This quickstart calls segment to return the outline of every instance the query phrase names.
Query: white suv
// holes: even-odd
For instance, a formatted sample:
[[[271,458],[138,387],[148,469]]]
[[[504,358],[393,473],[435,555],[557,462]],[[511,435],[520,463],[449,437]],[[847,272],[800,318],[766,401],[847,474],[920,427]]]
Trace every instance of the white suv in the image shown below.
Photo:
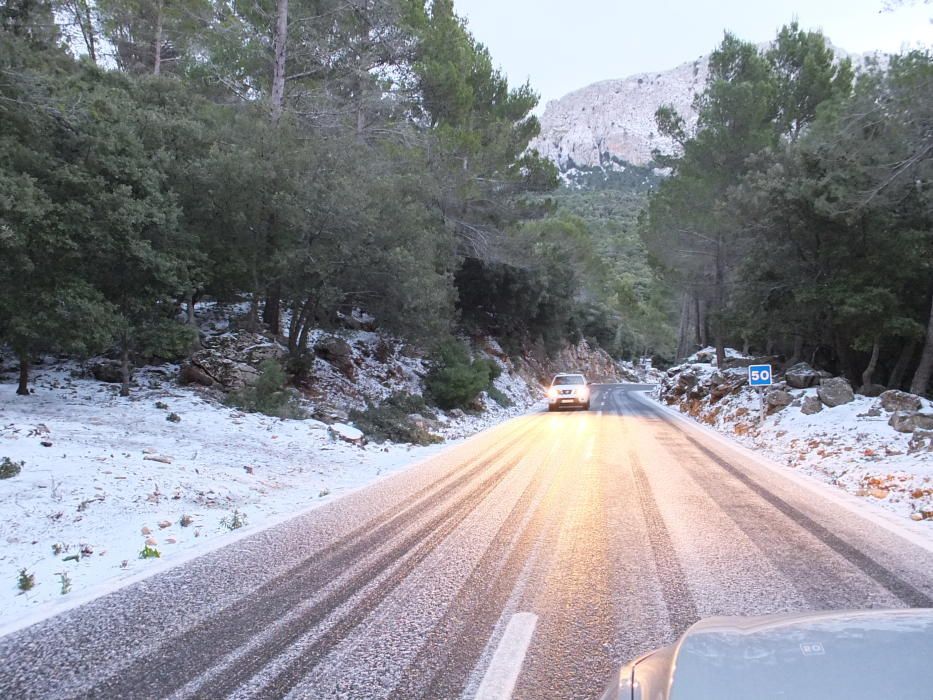
[[[589,409],[590,401],[590,389],[583,374],[569,374],[561,373],[555,375],[547,392],[548,400],[548,411],[554,411],[565,406],[575,406],[582,407],[584,411]]]

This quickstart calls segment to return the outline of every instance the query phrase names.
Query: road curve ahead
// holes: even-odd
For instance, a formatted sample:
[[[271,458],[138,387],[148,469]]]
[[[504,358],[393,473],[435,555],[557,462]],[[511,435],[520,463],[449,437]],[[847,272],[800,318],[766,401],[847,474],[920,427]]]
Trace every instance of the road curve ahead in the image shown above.
[[[316,510],[0,640],[0,698],[507,698],[589,698],[599,694],[615,664],[671,640],[696,619],[711,615],[878,607],[933,606],[933,554],[770,470],[747,462],[739,451],[687,428],[626,385],[594,386],[591,410],[531,414],[479,435],[410,470]]]

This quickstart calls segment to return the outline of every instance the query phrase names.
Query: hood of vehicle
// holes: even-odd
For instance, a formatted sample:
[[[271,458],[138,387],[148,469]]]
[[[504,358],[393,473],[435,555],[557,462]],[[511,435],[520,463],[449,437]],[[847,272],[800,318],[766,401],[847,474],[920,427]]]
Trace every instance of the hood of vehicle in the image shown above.
[[[661,700],[690,700],[720,698],[843,698],[847,700],[870,698],[927,699],[933,697],[929,673],[933,659],[933,609],[912,609],[772,615],[746,618],[726,617],[703,619],[687,630],[677,643],[634,662],[634,690],[615,697]]]

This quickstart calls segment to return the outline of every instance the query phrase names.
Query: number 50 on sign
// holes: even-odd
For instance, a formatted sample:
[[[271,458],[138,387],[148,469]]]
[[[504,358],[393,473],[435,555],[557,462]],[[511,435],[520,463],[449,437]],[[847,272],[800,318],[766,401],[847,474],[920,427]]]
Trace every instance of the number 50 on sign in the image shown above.
[[[772,372],[771,365],[750,365],[748,368],[748,378],[750,386],[770,386],[772,383]]]

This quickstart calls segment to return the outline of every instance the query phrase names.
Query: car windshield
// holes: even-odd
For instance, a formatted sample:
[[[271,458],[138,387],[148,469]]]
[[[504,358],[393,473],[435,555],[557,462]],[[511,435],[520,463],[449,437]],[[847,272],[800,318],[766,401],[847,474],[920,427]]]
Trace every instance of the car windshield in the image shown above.
[[[553,385],[580,385],[585,384],[585,378],[581,375],[569,375],[565,376],[558,376],[554,378]]]

